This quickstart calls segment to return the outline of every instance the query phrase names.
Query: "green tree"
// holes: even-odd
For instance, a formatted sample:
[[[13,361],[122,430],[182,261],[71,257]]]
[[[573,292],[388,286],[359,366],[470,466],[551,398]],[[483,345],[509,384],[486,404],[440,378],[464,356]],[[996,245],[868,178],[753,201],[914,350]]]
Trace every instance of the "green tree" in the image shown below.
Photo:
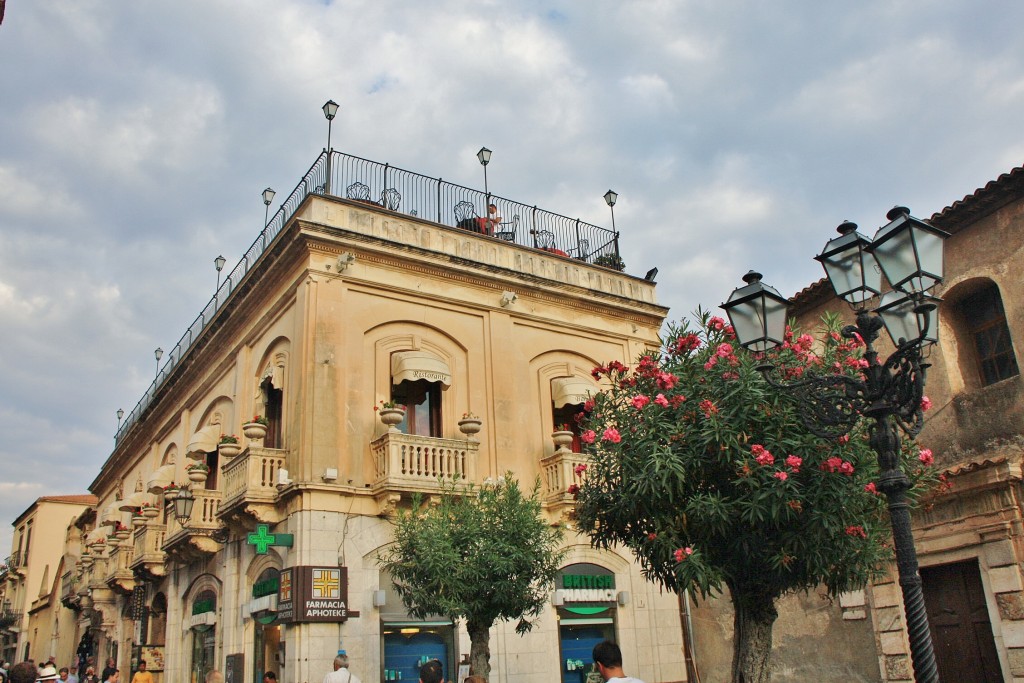
[[[796,404],[769,385],[755,367],[759,360],[735,348],[735,338],[725,321],[699,311],[696,330],[686,320],[671,329],[661,354],[647,353],[631,369],[616,361],[595,370],[595,376],[606,376],[611,387],[595,396],[583,426],[590,460],[578,484],[569,489],[577,494],[576,519],[596,547],[626,546],[634,553],[647,577],[678,593],[687,588],[705,598],[728,587],[734,609],[733,683],[763,683],[770,680],[771,629],[777,616],[775,601],[784,594],[824,586],[831,596],[862,587],[892,555],[884,497],[875,490],[878,460],[866,441],[866,425],[859,423],[849,435],[829,440],[811,434],[802,424]],[[806,374],[861,373],[863,344],[839,336],[837,318],[826,318],[823,340],[787,331],[787,342],[769,358],[782,378],[794,380]],[[929,451],[919,451],[908,440],[901,451],[902,464],[920,492],[936,479]]]
[[[520,635],[528,631],[547,603],[550,589],[564,554],[561,527],[548,524],[542,514],[538,480],[530,497],[525,496],[510,473],[479,488],[456,484],[444,485],[436,505],[416,498],[410,511],[399,511],[395,520],[395,541],[381,557],[381,566],[390,572],[402,601],[413,616],[445,615],[453,620],[464,619],[471,641],[470,660],[473,673],[489,678],[490,666],[489,630],[496,621],[519,620],[516,629]]]

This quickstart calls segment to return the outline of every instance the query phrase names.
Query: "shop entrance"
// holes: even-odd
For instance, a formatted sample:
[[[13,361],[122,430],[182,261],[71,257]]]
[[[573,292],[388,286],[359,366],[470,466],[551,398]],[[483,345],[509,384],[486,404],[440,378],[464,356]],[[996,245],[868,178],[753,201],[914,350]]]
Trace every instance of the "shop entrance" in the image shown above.
[[[253,670],[253,683],[262,683],[264,673],[273,672],[281,680],[280,664],[277,657],[280,646],[280,626],[276,624],[265,624],[256,619],[254,624],[255,638],[254,648],[255,658]],[[269,619],[274,620],[277,615],[272,615]]]
[[[192,665],[191,670],[191,683],[203,683],[208,672],[214,669],[216,630],[212,625],[201,630],[197,628],[193,629]]]
[[[454,629],[450,623],[428,623],[421,622],[404,624],[383,624],[383,680],[416,683],[419,679],[419,668],[421,664],[435,658],[441,662],[447,680],[453,676],[451,665],[451,654],[454,650]]]
[[[591,620],[582,619],[576,624],[570,619],[562,619],[559,626],[561,661],[561,683],[586,683],[587,675],[593,668],[592,651],[597,644],[607,639],[614,639],[614,625],[611,619],[600,620],[605,623],[593,624]]]

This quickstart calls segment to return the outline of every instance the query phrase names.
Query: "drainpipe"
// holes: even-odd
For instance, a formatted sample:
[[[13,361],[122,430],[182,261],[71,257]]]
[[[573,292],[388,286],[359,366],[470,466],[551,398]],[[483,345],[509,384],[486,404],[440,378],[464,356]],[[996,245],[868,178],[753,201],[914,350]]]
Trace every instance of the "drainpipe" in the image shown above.
[[[700,683],[700,675],[694,658],[693,629],[688,590],[684,590],[682,594],[677,594],[680,607],[681,628],[683,636],[683,654],[686,667],[687,679],[688,683]]]

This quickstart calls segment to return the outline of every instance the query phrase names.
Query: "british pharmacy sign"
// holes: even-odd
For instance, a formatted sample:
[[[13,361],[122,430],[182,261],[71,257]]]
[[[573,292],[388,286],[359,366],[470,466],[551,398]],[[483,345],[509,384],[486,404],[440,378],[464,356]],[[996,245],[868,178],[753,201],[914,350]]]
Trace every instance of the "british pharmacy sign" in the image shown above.
[[[319,567],[299,566],[281,570],[278,591],[277,617],[279,621],[289,623],[312,622],[342,622],[351,617],[358,617],[359,613],[348,608],[347,602],[348,580],[346,567]]]

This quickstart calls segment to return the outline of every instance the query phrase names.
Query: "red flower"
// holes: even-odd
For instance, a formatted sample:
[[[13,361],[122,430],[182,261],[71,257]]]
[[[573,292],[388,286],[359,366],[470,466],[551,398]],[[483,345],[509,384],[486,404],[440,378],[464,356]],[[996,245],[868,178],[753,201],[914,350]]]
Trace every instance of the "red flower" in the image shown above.
[[[580,436],[580,440],[588,444],[593,444],[596,438],[596,434],[594,430],[585,430]]]
[[[579,478],[587,469],[587,464],[579,464],[574,467],[574,474]]]
[[[669,402],[663,394],[658,393],[654,399],[654,403],[666,409],[669,405]]]
[[[919,461],[923,463],[924,465],[929,466],[934,463],[934,459],[933,452],[929,449],[920,449],[918,457]]]
[[[614,428],[607,428],[602,435],[602,439],[613,443],[617,443],[621,442],[621,436],[618,430]]]
[[[567,488],[567,492],[572,495],[575,496],[578,494],[580,489],[578,485],[574,483]]]
[[[787,456],[785,461],[787,466],[789,466],[794,472],[798,471],[803,462],[801,457],[791,454]]]
[[[715,406],[713,402],[708,399],[705,399],[700,402],[699,407],[701,411],[702,411],[706,418],[710,418],[713,415],[718,413],[719,409]]]
[[[922,411],[928,411],[933,405],[931,400],[926,396],[922,396],[920,406]]]
[[[682,562],[693,553],[693,549],[691,547],[687,546],[688,547],[676,549],[673,554],[675,559],[678,564]]]
[[[880,495],[874,482],[870,482],[864,486],[864,490],[874,495]]]
[[[851,525],[845,528],[845,533],[850,536],[862,538],[868,538],[862,525]]]
[[[778,471],[773,474],[773,476],[781,481],[785,481],[788,477],[788,474],[784,471]]]
[[[725,320],[718,316],[714,316],[709,319],[708,324],[708,329],[719,331],[724,330],[726,325]]]
[[[657,534],[654,532],[650,532],[647,537],[649,541],[653,541],[657,539]]]

